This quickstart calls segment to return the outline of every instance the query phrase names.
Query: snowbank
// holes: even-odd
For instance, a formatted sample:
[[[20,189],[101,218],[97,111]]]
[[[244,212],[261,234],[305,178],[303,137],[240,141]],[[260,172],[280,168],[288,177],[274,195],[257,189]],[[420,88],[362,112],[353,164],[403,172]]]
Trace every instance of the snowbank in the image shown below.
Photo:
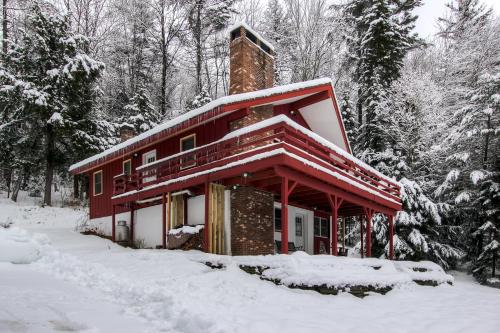
[[[323,286],[341,289],[348,288],[352,286],[369,286],[373,288],[392,288],[407,285],[412,285],[416,282],[423,282],[432,281],[436,285],[453,282],[453,277],[445,273],[440,266],[431,262],[401,262],[372,258],[364,258],[336,257],[329,255],[309,255],[301,250],[290,255],[247,256],[237,257],[227,257],[215,256],[211,257],[210,262],[225,266],[236,265],[240,266],[260,267],[264,279],[271,280],[287,286]]]
[[[8,262],[16,264],[28,264],[39,259],[40,257],[40,246],[44,239],[42,236],[30,236],[25,230],[14,227],[9,228],[0,228],[0,262]]]

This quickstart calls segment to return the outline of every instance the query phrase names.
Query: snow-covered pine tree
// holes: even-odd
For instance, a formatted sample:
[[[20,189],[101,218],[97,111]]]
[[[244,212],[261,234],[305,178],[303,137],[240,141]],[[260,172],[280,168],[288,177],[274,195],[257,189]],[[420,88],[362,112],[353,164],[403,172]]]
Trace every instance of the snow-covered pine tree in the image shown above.
[[[441,138],[442,162],[438,167],[445,172],[440,175],[436,195],[454,206],[450,219],[464,230],[461,246],[467,249],[467,259],[471,261],[474,271],[480,267],[485,256],[481,256],[485,249],[477,231],[489,221],[497,228],[500,222],[499,202],[500,192],[499,176],[500,164],[498,149],[499,145],[500,109],[499,86],[500,70],[498,60],[500,56],[500,22],[492,16],[490,11],[476,1],[456,1],[450,4],[450,15],[443,23],[441,35],[446,44],[444,69],[441,81],[446,88],[444,98],[444,111],[451,115],[447,120],[446,124],[449,130]]]
[[[58,16],[48,3],[42,6],[35,2],[30,12],[27,28],[22,34],[19,43],[12,45],[10,50],[4,56],[0,73],[0,82],[2,99],[8,106],[5,111],[10,113],[11,125],[23,129],[23,145],[17,146],[21,151],[17,155],[41,161],[45,182],[44,204],[51,205],[51,190],[54,172],[71,162],[77,153],[90,149],[99,150],[106,141],[96,130],[99,126],[99,120],[94,118],[92,102],[97,92],[95,84],[104,67],[103,63],[93,60],[84,51],[88,42],[87,38],[72,33],[68,16]],[[38,172],[40,168],[31,168],[28,172]]]
[[[290,72],[290,53],[293,50],[290,46],[292,42],[290,34],[290,26],[289,19],[279,0],[270,0],[264,14],[264,19],[262,23],[263,29],[265,36],[274,47],[275,51],[274,58],[275,62],[274,71],[274,79],[275,85],[282,85],[290,82],[291,77]]]
[[[355,110],[350,97],[348,93],[344,93],[340,101],[340,108],[341,112],[346,133],[349,140],[351,146],[356,146],[356,140],[358,136],[358,129],[357,118],[355,114]]]
[[[196,95],[192,100],[187,102],[186,105],[186,109],[187,111],[195,109],[200,107],[212,101],[212,100],[206,88],[202,88],[200,94]]]
[[[152,128],[160,122],[160,117],[152,103],[146,91],[143,87],[138,87],[135,94],[129,102],[123,109],[123,115],[120,119],[120,126],[123,127],[125,126],[131,129],[133,129],[136,134],[142,133]]]

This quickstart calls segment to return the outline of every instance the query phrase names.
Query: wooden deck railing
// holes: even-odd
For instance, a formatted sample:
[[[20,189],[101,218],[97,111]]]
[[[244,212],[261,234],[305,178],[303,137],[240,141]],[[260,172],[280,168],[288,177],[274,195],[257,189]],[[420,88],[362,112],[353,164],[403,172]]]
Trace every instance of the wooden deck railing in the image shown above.
[[[379,176],[374,172],[343,156],[337,151],[326,146],[305,133],[309,130],[300,131],[285,122],[278,123],[234,136],[230,134],[226,138],[204,146],[198,147],[189,151],[175,154],[138,168],[136,172],[130,175],[119,175],[114,178],[114,195],[136,190],[162,182],[185,176],[204,170],[209,169],[211,165],[224,160],[226,164],[241,159],[242,155],[246,157],[251,156],[250,149],[256,153],[270,146],[276,145],[293,153],[299,153],[305,158],[347,178],[352,182],[356,182],[389,197],[399,201],[400,189],[396,183]]]

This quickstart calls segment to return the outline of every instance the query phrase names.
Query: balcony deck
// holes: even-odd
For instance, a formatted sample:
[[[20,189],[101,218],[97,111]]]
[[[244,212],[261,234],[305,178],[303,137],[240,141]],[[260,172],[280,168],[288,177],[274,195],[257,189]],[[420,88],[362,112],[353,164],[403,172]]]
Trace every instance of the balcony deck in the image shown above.
[[[346,199],[354,204],[360,199],[375,203],[381,212],[383,206],[392,211],[401,209],[400,188],[398,183],[383,175],[321,137],[284,116],[277,116],[272,118],[230,133],[218,141],[160,159],[152,163],[139,167],[132,175],[119,175],[114,178],[114,190],[113,203],[117,204],[149,198],[168,191],[174,191],[201,184],[210,181],[219,181],[226,185],[234,184],[242,180],[243,175],[251,174],[257,177],[243,180],[251,182],[253,186],[264,187],[269,190],[275,185],[271,179],[279,178],[281,173],[286,172],[292,175],[304,174],[314,182],[316,188],[327,185],[340,192]]]

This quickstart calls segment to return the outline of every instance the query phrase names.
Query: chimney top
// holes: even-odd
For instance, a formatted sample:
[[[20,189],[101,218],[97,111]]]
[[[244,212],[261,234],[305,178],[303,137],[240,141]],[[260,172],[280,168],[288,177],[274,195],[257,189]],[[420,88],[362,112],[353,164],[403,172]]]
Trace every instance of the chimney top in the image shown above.
[[[274,84],[274,57],[273,59],[274,50],[273,46],[268,42],[258,33],[244,23],[239,23],[231,27],[230,32],[230,80],[229,95],[271,88]]]
[[[229,29],[230,33],[231,41],[241,37],[242,32],[242,28],[243,28],[245,36],[251,41],[255,44],[259,46],[263,51],[272,56],[274,53],[274,47],[271,43],[266,40],[256,31],[252,29],[249,25],[244,22],[240,22],[235,24]]]

